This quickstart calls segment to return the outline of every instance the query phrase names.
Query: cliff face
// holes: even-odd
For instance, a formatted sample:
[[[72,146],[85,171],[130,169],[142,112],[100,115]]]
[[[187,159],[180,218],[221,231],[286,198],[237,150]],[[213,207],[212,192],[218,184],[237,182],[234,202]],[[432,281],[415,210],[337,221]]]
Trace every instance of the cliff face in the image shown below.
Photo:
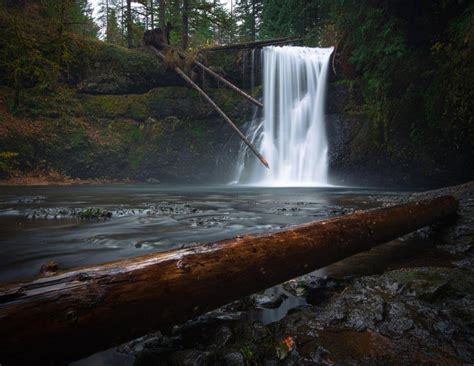
[[[192,90],[182,86],[183,82],[145,50],[128,50],[115,46],[103,45],[94,51],[93,59],[81,70],[77,70],[68,81],[53,92],[46,92],[37,88],[23,90],[19,107],[13,112],[11,105],[14,91],[5,87],[0,89],[1,110],[0,119],[0,177],[5,178],[30,174],[39,175],[55,172],[65,176],[87,179],[93,178],[172,181],[187,182],[212,182],[221,171],[216,170],[217,159],[225,167],[233,157],[220,151],[227,142],[237,137],[222,119]],[[240,125],[247,102],[228,89],[208,89],[209,94],[224,111]]]
[[[96,47],[83,67],[70,74],[68,80],[54,92],[46,92],[37,88],[23,90],[21,105],[13,113],[11,107],[14,91],[6,87],[0,88],[1,107],[0,120],[0,178],[31,174],[45,174],[52,172],[71,177],[186,182],[228,182],[231,178],[239,148],[239,139],[218,115],[192,90],[183,85],[183,81],[145,50],[128,50],[120,47],[101,44]],[[335,184],[374,186],[439,186],[474,179],[472,169],[466,169],[473,152],[456,150],[456,145],[438,143],[432,139],[416,140],[401,125],[393,124],[380,143],[380,127],[364,113],[358,93],[348,82],[339,80],[330,82],[328,93],[326,122],[330,147],[330,174]],[[236,93],[224,88],[216,88],[217,84],[191,68],[190,73],[200,83],[223,110],[245,130],[245,122],[250,121],[252,107]],[[203,56],[207,64],[241,86],[248,87],[252,69],[249,64],[251,53],[234,52],[230,54],[215,52]],[[404,115],[415,114],[416,104],[408,104]],[[260,79],[257,68],[254,78],[256,85]]]
[[[389,129],[382,143],[378,137],[379,127],[368,116],[361,112],[357,97],[345,83],[334,82],[329,85],[326,122],[330,149],[330,175],[336,184],[391,187],[431,187],[444,186],[461,182],[472,180],[474,176],[472,169],[466,169],[472,162],[473,151],[463,151],[454,144],[443,144],[439,141],[431,141],[426,138],[423,142],[414,138],[405,130],[396,126]],[[416,109],[416,105],[407,105],[407,108]]]

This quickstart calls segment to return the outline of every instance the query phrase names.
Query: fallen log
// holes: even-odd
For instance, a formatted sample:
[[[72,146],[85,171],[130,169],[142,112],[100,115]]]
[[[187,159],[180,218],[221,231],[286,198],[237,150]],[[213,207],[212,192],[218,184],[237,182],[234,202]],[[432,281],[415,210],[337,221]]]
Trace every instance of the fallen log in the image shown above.
[[[266,168],[269,168],[268,162],[266,160],[260,153],[257,149],[247,138],[240,130],[235,124],[209,96],[189,77],[185,74],[183,70],[177,66],[174,66],[174,71],[179,75],[203,97],[222,117],[231,127],[238,135],[241,139],[250,149],[262,163]],[[166,61],[166,58],[164,54],[152,46],[148,47],[159,57],[164,61]]]
[[[166,328],[207,312],[232,301],[304,274],[393,239],[456,213],[458,202],[451,195],[353,214],[293,227],[283,231],[264,235],[249,235],[219,242],[77,269],[50,277],[0,288],[0,359],[3,365],[32,361],[39,363],[49,360],[67,360],[76,359],[156,330]]]
[[[285,38],[280,38],[265,40],[256,41],[248,42],[218,46],[200,49],[201,52],[214,51],[233,49],[256,48],[263,47],[267,45],[280,44],[287,42],[292,42],[296,40],[301,40],[301,38],[289,37],[283,37]]]
[[[193,64],[197,65],[199,67],[207,73],[213,77],[227,86],[241,95],[255,105],[263,109],[263,104],[236,86],[235,85],[216,73],[200,62],[196,60],[193,60]],[[177,52],[182,58],[187,58],[187,56],[184,52],[173,47],[163,44],[164,48],[171,49]]]

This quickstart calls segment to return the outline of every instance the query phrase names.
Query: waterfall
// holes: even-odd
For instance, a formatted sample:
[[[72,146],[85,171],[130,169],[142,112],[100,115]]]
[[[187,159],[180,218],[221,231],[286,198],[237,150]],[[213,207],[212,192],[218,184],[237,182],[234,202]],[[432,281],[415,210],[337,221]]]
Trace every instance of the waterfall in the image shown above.
[[[246,148],[242,145],[239,159],[236,181],[243,183],[270,186],[328,186],[328,146],[325,128],[324,113],[325,92],[330,58],[333,48],[314,48],[285,46],[281,47],[271,46],[263,48],[263,98],[264,105],[263,120],[255,118],[249,131],[249,136],[269,162],[270,170],[265,169],[262,165],[246,152]]]

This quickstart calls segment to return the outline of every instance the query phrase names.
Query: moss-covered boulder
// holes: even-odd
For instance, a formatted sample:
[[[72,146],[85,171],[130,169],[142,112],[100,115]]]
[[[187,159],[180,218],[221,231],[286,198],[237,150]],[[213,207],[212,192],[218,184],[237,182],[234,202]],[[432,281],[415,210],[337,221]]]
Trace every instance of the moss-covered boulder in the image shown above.
[[[93,94],[118,94],[141,93],[145,92],[157,86],[166,86],[185,85],[180,77],[170,70],[153,54],[145,48],[137,49],[130,49],[102,42],[96,42],[89,55],[88,65],[87,69],[82,70],[80,80],[78,87],[78,92]]]

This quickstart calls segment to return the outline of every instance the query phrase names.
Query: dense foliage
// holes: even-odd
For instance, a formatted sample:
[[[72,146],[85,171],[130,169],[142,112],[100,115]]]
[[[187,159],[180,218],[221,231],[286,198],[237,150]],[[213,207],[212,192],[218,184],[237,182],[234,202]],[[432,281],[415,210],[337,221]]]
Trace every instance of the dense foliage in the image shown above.
[[[0,85],[12,89],[6,102],[11,111],[18,109],[27,90],[34,88],[38,93],[51,94],[64,83],[74,85],[100,60],[101,68],[107,61],[107,54],[120,55],[120,62],[109,63],[111,69],[117,70],[138,58],[138,64],[143,65],[142,57],[121,47],[140,47],[144,30],[166,25],[169,21],[171,26],[170,41],[172,45],[195,49],[206,46],[288,36],[303,37],[305,45],[335,46],[332,82],[348,90],[351,97],[344,104],[345,113],[370,122],[370,127],[354,148],[356,158],[363,159],[372,155],[390,157],[384,160],[400,165],[415,161],[431,169],[465,175],[465,167],[472,163],[474,134],[473,112],[474,108],[474,5],[472,0],[244,0],[232,1],[229,7],[215,0],[101,0],[97,18],[93,18],[89,0],[0,0]],[[229,75],[241,75],[242,55],[227,53],[220,58],[232,58],[224,67]],[[117,71],[113,83],[123,79],[132,85],[144,70],[141,66],[121,77]],[[1,155],[0,161],[14,158]]]
[[[318,31],[322,39],[338,47],[336,58],[341,73],[340,78],[347,80],[360,98],[356,103],[373,123],[371,142],[377,150],[383,145],[383,150],[396,157],[405,158],[416,154],[420,162],[432,163],[440,169],[456,166],[460,169],[468,164],[472,154],[474,131],[474,122],[472,114],[474,110],[474,24],[473,3],[469,1],[430,1],[357,0],[331,1],[321,1],[322,25]]]
[[[21,93],[24,88],[35,86],[46,92],[53,90],[60,80],[67,80],[73,72],[85,60],[81,56],[90,52],[90,45],[86,38],[96,36],[97,28],[91,17],[90,9],[87,5],[87,1],[66,1],[60,2],[52,1],[32,1],[28,3],[4,1],[0,8],[0,83],[12,86],[15,91],[13,107],[17,106],[20,100]]]
[[[313,45],[335,46],[335,66],[338,83],[346,85],[352,95],[352,104],[345,107],[348,111],[362,115],[373,123],[369,134],[364,141],[365,146],[360,149],[361,157],[369,154],[387,154],[400,163],[409,159],[417,159],[422,164],[438,169],[457,172],[461,175],[463,167],[472,163],[474,132],[474,61],[474,3],[468,0],[322,0],[316,1],[286,0],[263,0],[261,36],[270,38],[289,35],[306,37],[306,43]]]

